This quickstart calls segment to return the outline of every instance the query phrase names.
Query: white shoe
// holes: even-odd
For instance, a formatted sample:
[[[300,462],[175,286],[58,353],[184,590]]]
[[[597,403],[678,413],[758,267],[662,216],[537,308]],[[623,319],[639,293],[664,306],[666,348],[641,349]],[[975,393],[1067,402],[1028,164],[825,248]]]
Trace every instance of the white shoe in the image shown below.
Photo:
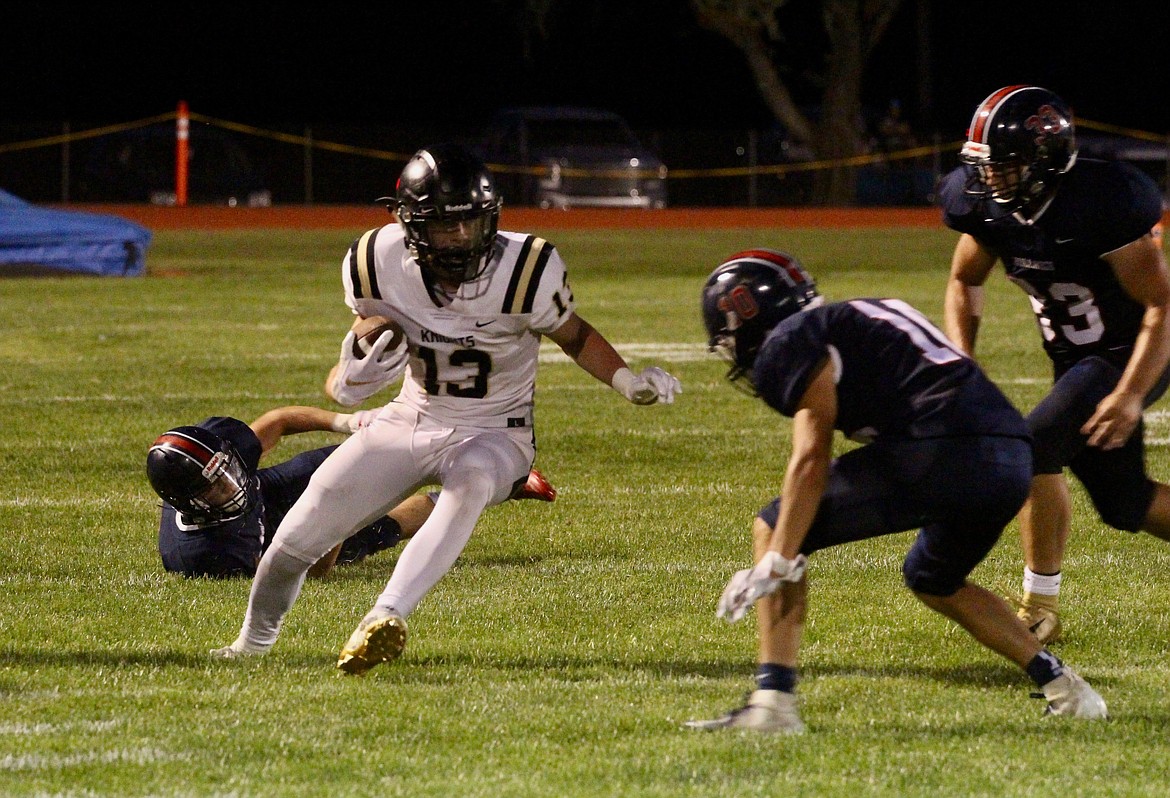
[[[236,659],[253,656],[260,656],[266,654],[271,647],[238,640],[229,645],[221,648],[211,650],[209,653],[213,658],[222,659]]]
[[[1062,675],[1042,686],[1043,696],[1048,702],[1046,714],[1068,716],[1089,719],[1108,719],[1108,714],[1106,704],[1101,696],[1081,677],[1065,665]]]
[[[751,693],[745,705],[735,709],[720,718],[708,720],[690,720],[685,725],[689,728],[700,730],[711,730],[727,728],[738,728],[770,733],[799,734],[805,732],[805,727],[800,717],[796,694],[775,690],[756,690]]]

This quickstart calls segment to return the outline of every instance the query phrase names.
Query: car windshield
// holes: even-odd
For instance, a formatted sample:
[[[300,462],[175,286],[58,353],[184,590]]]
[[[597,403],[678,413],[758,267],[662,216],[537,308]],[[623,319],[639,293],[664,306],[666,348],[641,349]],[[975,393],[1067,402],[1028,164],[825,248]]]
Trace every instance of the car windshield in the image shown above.
[[[593,146],[634,145],[629,131],[620,121],[609,119],[594,119],[566,118],[562,119],[536,121],[529,125],[529,146],[537,148],[571,143],[575,145]]]

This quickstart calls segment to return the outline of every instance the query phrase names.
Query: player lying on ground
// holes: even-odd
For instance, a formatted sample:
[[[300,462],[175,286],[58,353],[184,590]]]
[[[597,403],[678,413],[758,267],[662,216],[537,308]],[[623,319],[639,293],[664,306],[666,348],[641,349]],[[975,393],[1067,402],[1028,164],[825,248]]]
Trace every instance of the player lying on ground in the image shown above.
[[[147,456],[146,473],[156,493],[162,498],[158,538],[159,551],[165,570],[189,577],[217,577],[252,576],[279,523],[308,484],[308,480],[336,445],[306,451],[276,465],[261,468],[259,462],[287,435],[316,431],[354,432],[378,414],[376,409],[343,414],[315,407],[289,406],[268,411],[250,424],[228,417],[212,417],[197,424],[170,429],[153,442]],[[412,536],[432,513],[436,493],[410,496],[383,516],[353,533],[310,568],[308,577],[324,577],[334,566],[355,563]],[[534,469],[512,498],[554,501],[557,490]]]

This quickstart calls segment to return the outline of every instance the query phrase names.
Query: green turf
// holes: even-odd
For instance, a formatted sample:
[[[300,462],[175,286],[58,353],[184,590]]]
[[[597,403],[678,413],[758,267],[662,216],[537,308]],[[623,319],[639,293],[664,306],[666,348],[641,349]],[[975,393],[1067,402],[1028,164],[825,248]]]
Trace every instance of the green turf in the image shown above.
[[[146,448],[159,431],[217,413],[252,419],[273,405],[325,403],[320,387],[349,321],[340,284],[340,258],[356,231],[156,232],[146,279],[24,278],[0,281],[0,530],[0,796],[124,796],[1161,796],[1170,794],[1168,656],[1170,549],[1154,540],[1104,529],[1075,484],[1076,516],[1065,572],[1066,639],[1054,648],[1100,689],[1115,716],[1108,724],[1045,719],[1025,676],[916,603],[899,581],[910,532],[814,556],[801,693],[809,734],[795,739],[687,731],[683,721],[723,712],[750,690],[755,656],[754,622],[717,622],[714,604],[729,575],[749,562],[748,528],[753,512],[777,491],[788,445],[788,422],[725,385],[722,366],[705,356],[697,300],[704,276],[725,256],[748,245],[788,248],[807,262],[828,298],[895,294],[939,320],[952,235],[942,230],[808,230],[604,232],[541,230],[566,257],[579,309],[639,367],[658,362],[681,378],[685,390],[672,407],[635,408],[545,347],[537,400],[538,465],[561,490],[556,503],[513,503],[488,510],[460,560],[410,618],[411,637],[402,660],[360,678],[339,676],[336,652],[384,584],[397,554],[391,551],[306,586],[270,656],[245,662],[213,662],[206,652],[235,638],[246,604],[249,581],[186,581],[162,573],[155,546],[157,507],[142,470]],[[1042,396],[1048,372],[1025,296],[998,274],[991,282],[980,351],[988,371],[1023,410]],[[1015,525],[974,577],[1000,593],[1017,592],[1022,568]],[[1157,405],[1148,416],[1151,471],[1170,478],[1170,426]],[[319,433],[286,440],[276,459],[338,438]]]

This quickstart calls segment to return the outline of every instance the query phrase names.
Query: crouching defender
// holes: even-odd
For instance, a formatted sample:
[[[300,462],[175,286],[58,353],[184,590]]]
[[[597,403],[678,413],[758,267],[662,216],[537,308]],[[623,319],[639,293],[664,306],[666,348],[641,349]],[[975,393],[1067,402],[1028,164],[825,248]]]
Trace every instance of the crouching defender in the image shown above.
[[[1025,420],[983,372],[916,309],[897,299],[862,299],[826,304],[802,265],[786,253],[760,249],[738,253],[713,271],[702,292],[702,311],[711,349],[731,362],[730,380],[744,379],[769,406],[794,420],[792,450],[779,498],[762,510],[753,523],[755,566],[735,573],[719,601],[717,614],[733,623],[757,602],[760,645],[756,688],[745,705],[717,719],[689,722],[692,729],[741,728],[789,734],[804,731],[795,693],[798,653],[806,610],[806,557],[821,549],[920,527],[920,531],[902,566],[905,583],[924,604],[961,625],[983,645],[1024,669],[1043,693],[1050,714],[1106,718],[1106,704],[1090,685],[1043,647],[1003,599],[968,579],[1027,498],[1032,466],[1031,445]],[[865,444],[833,460],[831,452],[835,429]]]

